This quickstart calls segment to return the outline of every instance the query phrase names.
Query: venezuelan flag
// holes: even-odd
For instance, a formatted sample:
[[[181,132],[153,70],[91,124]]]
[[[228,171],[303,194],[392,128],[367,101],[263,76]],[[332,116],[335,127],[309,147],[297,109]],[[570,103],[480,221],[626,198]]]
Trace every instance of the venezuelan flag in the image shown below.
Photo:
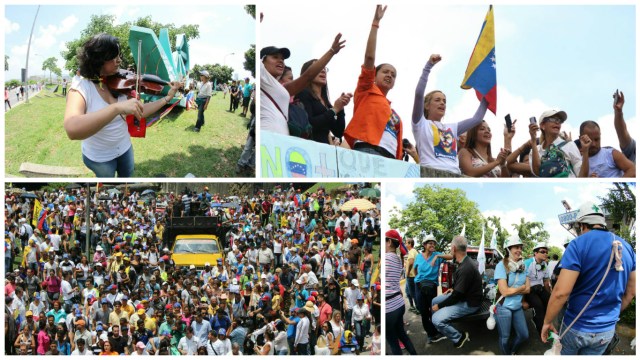
[[[478,99],[486,99],[489,104],[488,109],[495,114],[497,107],[497,86],[496,67],[495,44],[495,33],[493,8],[491,5],[486,16],[478,39],[473,52],[470,58],[464,79],[461,85],[461,89],[467,89],[474,88]]]

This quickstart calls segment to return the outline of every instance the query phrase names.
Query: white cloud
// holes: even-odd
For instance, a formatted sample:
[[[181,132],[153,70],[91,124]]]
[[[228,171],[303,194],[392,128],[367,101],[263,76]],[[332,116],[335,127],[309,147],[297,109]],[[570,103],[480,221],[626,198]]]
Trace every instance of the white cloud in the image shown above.
[[[20,25],[17,23],[15,23],[5,17],[4,20],[4,29],[5,35],[7,35],[13,32],[16,32],[20,30]]]
[[[569,191],[568,189],[562,186],[553,186],[553,190],[554,194],[558,194],[565,193]]]

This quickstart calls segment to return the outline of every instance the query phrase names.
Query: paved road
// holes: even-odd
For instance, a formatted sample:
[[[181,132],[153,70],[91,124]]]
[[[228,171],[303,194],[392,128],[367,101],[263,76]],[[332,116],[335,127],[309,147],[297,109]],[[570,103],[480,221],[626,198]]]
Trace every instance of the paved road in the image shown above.
[[[498,344],[498,335],[497,328],[491,331],[487,329],[485,321],[466,323],[458,323],[454,325],[459,331],[465,331],[469,332],[470,340],[460,349],[454,348],[451,341],[447,340],[443,340],[437,343],[428,345],[426,333],[423,329],[420,316],[408,311],[409,307],[408,302],[405,297],[406,309],[407,309],[404,318],[408,335],[412,340],[418,354],[423,355],[501,355]],[[541,342],[531,319],[532,315],[532,310],[525,311],[529,330],[530,337],[528,341],[523,344],[518,352],[518,355],[543,355],[545,351],[550,348],[550,344],[545,344]],[[635,350],[630,349],[630,343],[634,335],[630,335],[628,331],[618,333],[621,338],[620,342],[615,351],[615,355],[635,355]],[[392,354],[390,349],[387,345],[386,350],[386,354]],[[405,349],[402,354],[408,354]]]
[[[24,99],[22,96],[18,102],[15,92],[15,89],[11,90],[9,90],[10,95],[9,97],[10,103],[12,108],[23,103],[24,103]],[[30,99],[39,93],[36,89],[35,93],[34,91],[30,91],[29,93],[29,97]],[[5,111],[9,110],[5,103]]]

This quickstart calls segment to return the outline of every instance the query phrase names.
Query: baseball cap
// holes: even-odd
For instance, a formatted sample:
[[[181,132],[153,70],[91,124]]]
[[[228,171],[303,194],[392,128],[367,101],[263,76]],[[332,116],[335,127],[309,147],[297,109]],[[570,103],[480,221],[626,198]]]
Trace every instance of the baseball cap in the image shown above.
[[[286,59],[290,57],[290,50],[286,48],[278,48],[274,46],[267,46],[269,47],[262,48],[260,52],[260,58],[262,58],[268,55],[282,54],[280,55],[282,55],[284,59]]]
[[[562,123],[566,121],[567,117],[567,115],[565,111],[557,110],[548,110],[544,112],[543,112],[541,116],[540,115],[539,123],[541,124],[546,121],[545,120],[545,119],[553,117],[560,119]]]

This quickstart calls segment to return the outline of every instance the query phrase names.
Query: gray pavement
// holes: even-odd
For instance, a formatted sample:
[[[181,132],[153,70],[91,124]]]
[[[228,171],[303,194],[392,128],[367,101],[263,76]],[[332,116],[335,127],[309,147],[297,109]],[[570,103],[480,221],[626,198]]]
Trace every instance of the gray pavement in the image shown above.
[[[405,296],[406,311],[404,316],[405,328],[416,350],[419,355],[501,355],[498,344],[498,329],[488,330],[484,321],[465,323],[457,323],[453,325],[460,331],[468,331],[470,339],[461,349],[456,349],[451,341],[446,339],[434,344],[427,344],[427,336],[422,326],[421,317],[409,311],[408,301]],[[545,351],[549,349],[552,345],[542,343],[532,321],[532,310],[525,311],[530,336],[528,341],[522,345],[516,355],[543,355]],[[630,343],[636,331],[624,331],[618,331],[620,342],[615,351],[615,355],[635,355],[635,350],[630,349]],[[386,345],[386,354],[391,354],[390,348]],[[408,355],[408,351],[404,350],[402,355]]]

